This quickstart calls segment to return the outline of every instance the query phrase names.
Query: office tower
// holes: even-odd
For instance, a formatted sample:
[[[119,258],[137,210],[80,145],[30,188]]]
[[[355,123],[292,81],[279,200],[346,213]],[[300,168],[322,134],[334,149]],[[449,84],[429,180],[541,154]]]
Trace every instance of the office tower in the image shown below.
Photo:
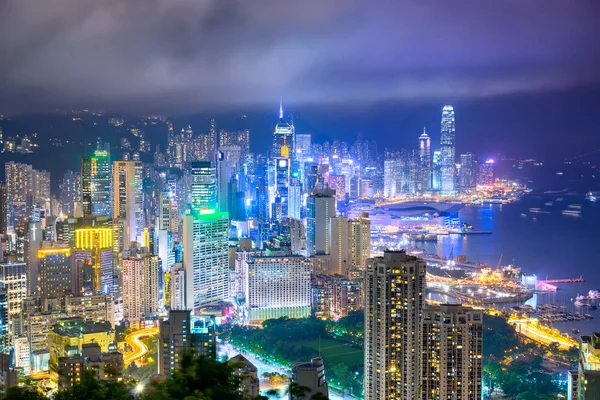
[[[298,362],[293,365],[292,370],[291,382],[299,386],[308,388],[310,390],[303,396],[294,396],[291,392],[289,395],[290,400],[307,400],[318,393],[324,396],[324,398],[328,398],[328,384],[326,380],[323,360],[320,356],[312,359],[310,362]]]
[[[184,215],[183,220],[183,246],[184,250],[183,261],[186,274],[186,308],[194,308],[229,300],[229,260],[228,256],[229,218],[227,212],[218,212],[214,209],[202,210],[198,213]]]
[[[200,161],[191,163],[191,189],[192,211],[195,212],[208,209],[217,203],[217,194],[216,171],[211,162],[207,161]]]
[[[288,217],[299,220],[301,219],[302,201],[303,200],[302,193],[302,188],[297,178],[292,178],[290,184],[288,195],[289,195]]]
[[[579,343],[579,355],[577,377],[578,380],[577,389],[579,400],[595,399],[600,398],[600,332],[593,332],[591,336],[581,336]]]
[[[452,106],[447,105],[443,107],[441,123],[441,163],[440,167],[441,177],[441,194],[447,196],[455,194],[454,180],[455,174],[455,162],[456,164],[455,153],[456,142],[455,135],[455,119],[454,110]]]
[[[7,291],[3,286],[0,290],[0,354],[9,354],[10,352],[11,344],[9,338],[9,333],[8,300],[8,296]]]
[[[38,269],[39,277],[39,295],[42,300],[53,298],[61,299],[67,294],[72,293],[72,283],[74,275],[71,248],[69,247],[49,247],[39,249],[37,256],[39,265]]]
[[[59,198],[62,208],[62,215],[68,216],[79,217],[78,213],[82,214],[81,203],[81,175],[70,170],[68,170],[63,176],[63,178],[59,185]]]
[[[33,189],[33,171],[32,166],[27,164],[17,163],[11,161],[6,163],[5,164],[5,178],[7,194],[8,204],[17,207],[25,206],[31,204]]]
[[[418,398],[421,382],[420,363],[422,345],[421,340],[422,314],[425,301],[425,280],[426,264],[423,260],[407,255],[405,251],[395,251],[385,250],[383,257],[369,258],[365,272],[365,322],[364,345],[365,357],[364,388],[365,400],[402,399],[411,399]]]
[[[6,235],[8,228],[8,218],[7,189],[5,185],[0,185],[0,235]]]
[[[311,306],[310,264],[303,256],[269,257],[256,257],[245,261],[245,288],[246,302],[244,306],[245,319],[249,323],[261,322],[268,319],[284,317],[295,318],[304,318],[310,316]]]
[[[354,269],[364,270],[367,261],[370,257],[371,253],[371,224],[368,213],[363,212],[359,218],[349,219],[349,231],[350,243],[349,247],[350,253],[350,264]]]
[[[253,399],[259,397],[260,383],[258,373],[258,369],[242,355],[239,354],[229,359],[228,363],[234,368],[233,374],[239,381],[239,391],[244,399]]]
[[[75,239],[74,258],[76,267],[75,270],[75,284],[74,289],[75,293],[79,293],[85,290],[92,290],[97,293],[113,294],[113,287],[115,283],[115,273],[113,265],[113,227],[109,226],[85,227],[75,229]]]
[[[419,158],[419,191],[424,191],[431,190],[432,180],[431,182],[432,176],[431,143],[429,137],[424,129],[418,140],[419,144],[418,154]]]
[[[399,166],[398,160],[394,159],[389,159],[384,161],[384,197],[391,199],[395,198],[398,192]]]
[[[185,354],[191,352],[196,356],[206,356],[214,358],[216,354],[216,340],[214,330],[214,325],[209,318],[192,315],[190,310],[170,310],[168,320],[160,320],[160,326],[158,352],[158,369],[160,374],[166,376],[170,376],[180,365],[182,359]]]
[[[92,175],[92,157],[88,156],[84,156],[81,160],[81,191],[82,211],[84,217],[90,216],[92,212],[91,208],[92,206],[92,181],[91,183]]]
[[[331,218],[331,244],[330,249],[331,261],[329,274],[345,275],[350,265],[350,244],[351,240],[350,235],[348,218],[342,216],[339,216]]]
[[[427,308],[423,311],[422,352],[421,360],[422,372],[421,399],[425,400],[444,399],[459,399],[478,400],[482,398],[482,322],[483,312],[457,304],[443,304],[435,307]]]
[[[169,292],[170,303],[169,305],[171,310],[182,310],[186,309],[185,304],[185,269],[181,263],[176,263],[170,270],[170,276],[168,288]],[[165,287],[165,292],[167,289]]]
[[[8,325],[7,334],[8,332],[8,345],[11,345],[17,333],[15,320],[19,318],[22,310],[22,304],[27,296],[27,290],[26,267],[24,263],[12,263],[0,263],[0,288],[2,288],[6,296],[5,307],[6,318]]]
[[[307,200],[307,249],[308,255],[321,254],[329,254],[331,245],[331,218],[336,215],[336,211],[335,190],[324,188],[316,188]]]
[[[309,160],[312,156],[312,151],[311,134],[295,134],[295,152],[296,156],[300,162],[305,162]]]
[[[473,153],[468,152],[460,155],[460,163],[459,184],[459,188],[461,192],[466,193],[470,193],[474,191],[476,187],[477,179],[477,162],[475,157]]]
[[[144,219],[142,180],[143,176],[142,162],[137,161],[115,161],[113,173],[113,219],[123,219],[124,239],[128,242],[134,242],[143,243]]]
[[[112,216],[111,203],[111,195],[112,173],[109,148],[108,146],[104,146],[104,150],[100,148],[96,150],[91,158],[91,210],[92,214],[98,214]]]
[[[227,147],[225,148],[220,148],[218,152],[217,161],[217,174],[218,194],[217,198],[219,207],[219,211],[223,212],[228,211],[228,202],[230,198],[230,184],[231,178],[237,174],[241,159],[241,149],[238,147]]]
[[[82,317],[73,317],[58,320],[51,329],[48,336],[49,360],[49,370],[51,378],[58,383],[58,364],[59,358],[81,353],[85,344],[95,344],[99,346],[102,352],[109,352],[109,348],[115,345],[115,331],[108,321],[100,322],[85,321]],[[68,343],[67,347],[64,343]]]
[[[330,189],[335,190],[335,195],[337,202],[341,202],[345,201],[346,193],[346,177],[343,175],[329,174],[328,180]]]
[[[34,204],[43,205],[50,201],[50,191],[51,183],[50,172],[43,170],[38,170],[32,169],[32,193]]]
[[[493,186],[495,179],[495,162],[493,159],[489,159],[480,165],[479,172],[477,179],[477,184],[481,186]]]
[[[432,159],[432,190],[437,191],[441,190],[441,151],[434,151]]]
[[[281,205],[281,213],[278,215],[272,214],[274,219],[279,220],[284,217],[287,217],[289,213],[289,191],[291,172],[291,160],[287,156],[283,157],[274,157],[275,173],[275,180],[274,184],[275,190],[275,196],[279,201]],[[282,148],[287,150],[287,145]]]
[[[275,128],[273,139],[272,153],[271,156],[274,157],[282,156],[282,148],[284,145],[288,147],[288,149],[295,149],[295,143],[294,126],[284,120],[283,109],[282,105],[280,102],[279,119]]]
[[[135,328],[143,326],[143,320],[152,318],[159,311],[159,264],[158,257],[146,252],[141,252],[136,248],[132,248],[124,254],[120,263],[121,267],[121,293],[123,301],[123,317],[129,321],[130,326]]]

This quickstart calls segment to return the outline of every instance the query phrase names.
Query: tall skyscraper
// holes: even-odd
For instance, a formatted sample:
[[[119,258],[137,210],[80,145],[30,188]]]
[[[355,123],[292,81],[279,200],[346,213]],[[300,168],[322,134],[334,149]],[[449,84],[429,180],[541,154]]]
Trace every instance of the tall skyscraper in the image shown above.
[[[113,175],[113,219],[122,219],[124,223],[124,238],[129,242],[134,242],[143,243],[144,239],[143,235],[144,229],[144,218],[142,180],[143,169],[141,161],[115,161]]]
[[[13,206],[25,206],[31,203],[33,195],[33,171],[32,166],[27,164],[17,163],[12,161],[5,163],[5,179],[7,191],[7,195],[8,203]]]
[[[143,326],[142,321],[152,317],[159,311],[159,266],[158,257],[145,252],[139,252],[137,248],[133,248],[120,260],[121,268],[121,291],[123,302],[123,317],[129,320],[130,326],[137,328]]]
[[[92,214],[111,215],[111,196],[112,170],[110,158],[110,153],[106,145],[104,149],[97,149],[91,159],[91,210]]]
[[[362,270],[366,268],[366,263],[371,254],[371,222],[368,213],[363,212],[359,218],[350,219],[349,222],[350,244],[349,248],[350,252],[350,264],[352,268]]]
[[[274,157],[275,169],[275,203],[280,204],[280,212],[272,213],[274,219],[281,220],[281,218],[289,216],[289,192],[291,172],[291,160],[287,156],[283,157]]]
[[[71,294],[73,288],[72,284],[74,275],[73,270],[72,253],[70,247],[50,247],[39,249],[37,256],[39,264],[39,296],[43,299],[55,298],[62,299],[67,294]]]
[[[241,151],[240,147],[234,146],[235,147],[220,148],[218,152],[217,161],[217,174],[218,196],[217,196],[219,211],[224,212],[228,211],[228,203],[230,199],[231,186],[230,185],[231,179],[237,174],[241,159]]]
[[[399,192],[399,161],[395,159],[388,159],[384,161],[384,189],[383,193],[385,198],[394,199]]]
[[[63,176],[63,178],[59,185],[59,198],[62,208],[62,212],[65,216],[80,217],[78,214],[82,213],[81,206],[81,175],[70,170],[68,170]]]
[[[271,156],[274,157],[282,156],[281,148],[285,145],[290,149],[295,149],[295,143],[294,126],[286,121],[285,122],[283,111],[283,107],[280,103],[279,119],[276,125],[274,133],[273,140],[272,152]]]
[[[0,235],[6,235],[8,228],[8,212],[7,195],[7,191],[6,186],[0,184]]]
[[[245,279],[244,286],[246,300],[244,308],[245,319],[249,322],[260,322],[268,319],[284,317],[295,318],[305,318],[311,315],[311,306],[310,263],[303,256],[269,257],[261,257],[257,256],[244,261],[245,266],[243,275]]]
[[[217,203],[217,194],[216,171],[211,162],[207,161],[199,161],[191,163],[191,188],[192,210],[194,212],[198,212],[201,210],[206,210],[213,206]]]
[[[38,170],[32,169],[32,192],[33,200],[36,205],[44,206],[50,202],[50,198],[51,178],[50,172],[43,170]]]
[[[4,291],[6,296],[5,305],[6,318],[8,325],[8,344],[11,345],[15,337],[15,331],[18,331],[17,323],[15,322],[20,316],[23,309],[23,302],[27,297],[27,282],[26,265],[23,263],[0,263],[0,286]]]
[[[307,200],[307,251],[308,255],[321,254],[330,254],[331,242],[331,218],[336,215],[336,209],[335,190],[324,188],[316,188]]]
[[[437,191],[441,191],[441,152],[436,150],[433,154],[432,163],[432,190]]]
[[[295,134],[295,152],[296,156],[300,162],[307,162],[312,156],[312,141],[311,134]]]
[[[442,305],[425,309],[423,313],[423,345],[421,358],[422,372],[421,399],[426,400],[449,399],[481,400],[482,396],[482,336],[483,328],[482,324],[483,312],[457,304],[442,304]]]
[[[332,274],[345,275],[349,268],[350,262],[350,239],[348,218],[341,216],[337,216],[332,218],[331,219],[331,241],[330,250],[331,260],[329,273]]]
[[[493,159],[489,159],[480,165],[479,172],[477,179],[477,184],[481,186],[493,186],[495,179],[495,162]]]
[[[432,166],[431,141],[424,128],[423,132],[420,136],[418,140],[419,144],[418,154],[419,158],[419,191],[426,191],[431,190],[432,182]]]
[[[227,212],[217,212],[213,205],[212,209],[201,211],[197,213],[185,215],[183,219],[183,245],[184,251],[183,258],[186,275],[186,308],[194,308],[229,300],[229,217]]]
[[[87,289],[92,290],[98,293],[113,294],[113,289],[115,282],[115,273],[113,265],[113,229],[111,225],[105,226],[75,228],[75,242],[74,255],[75,263],[76,283],[74,291],[79,292]]]
[[[441,195],[451,195],[455,194],[454,179],[455,181],[455,166],[456,162],[455,151],[456,144],[455,131],[455,118],[453,106],[447,105],[443,107],[441,123]]]
[[[368,260],[365,272],[365,316],[364,349],[365,353],[364,392],[365,400],[403,399],[414,399],[419,397],[421,381],[420,362],[422,345],[421,332],[423,307],[425,303],[425,284],[426,264],[423,260],[407,255],[405,251],[393,251],[387,250],[382,257],[377,257]]]
[[[462,193],[470,193],[475,190],[477,181],[477,162],[474,154],[469,152],[460,155],[460,171],[458,179],[459,184],[459,188]]]

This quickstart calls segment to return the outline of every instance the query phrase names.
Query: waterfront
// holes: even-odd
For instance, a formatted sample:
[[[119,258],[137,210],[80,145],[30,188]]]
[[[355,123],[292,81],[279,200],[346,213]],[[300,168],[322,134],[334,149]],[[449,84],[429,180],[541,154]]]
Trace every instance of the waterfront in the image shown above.
[[[415,246],[428,252],[437,254],[441,253],[447,258],[452,251],[454,256],[465,255],[470,262],[480,261],[495,267],[502,253],[502,265],[514,264],[522,268],[523,272],[536,274],[539,279],[551,279],[584,277],[587,282],[560,284],[557,292],[535,296],[527,302],[532,305],[548,303],[566,307],[567,311],[573,312],[577,311],[592,314],[595,318],[590,320],[562,322],[553,324],[562,331],[570,333],[575,328],[586,334],[598,329],[600,312],[577,309],[570,300],[580,294],[587,294],[590,289],[600,289],[600,276],[596,273],[600,259],[597,253],[597,230],[600,225],[600,206],[585,199],[585,192],[572,195],[528,195],[514,203],[502,205],[467,205],[460,210],[459,215],[461,220],[472,225],[474,230],[492,231],[492,235],[456,235],[440,236],[437,242],[414,242]],[[561,211],[567,209],[570,204],[582,204],[581,217],[564,216]],[[530,213],[529,208],[540,208],[549,213]]]

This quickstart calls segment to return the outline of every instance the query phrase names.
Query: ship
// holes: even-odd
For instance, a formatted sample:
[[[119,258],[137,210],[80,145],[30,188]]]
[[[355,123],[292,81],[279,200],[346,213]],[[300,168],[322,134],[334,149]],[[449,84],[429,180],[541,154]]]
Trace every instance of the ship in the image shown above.
[[[544,205],[549,207],[553,205],[553,202],[546,202]]]
[[[596,290],[590,290],[588,293],[589,298],[593,300],[600,300],[600,291]]]
[[[583,205],[577,204],[570,204],[568,207],[572,209],[579,210],[581,210],[582,206]]]
[[[539,208],[531,208],[530,207],[529,212],[534,213],[543,214],[547,214],[551,213],[549,211],[545,211]]]

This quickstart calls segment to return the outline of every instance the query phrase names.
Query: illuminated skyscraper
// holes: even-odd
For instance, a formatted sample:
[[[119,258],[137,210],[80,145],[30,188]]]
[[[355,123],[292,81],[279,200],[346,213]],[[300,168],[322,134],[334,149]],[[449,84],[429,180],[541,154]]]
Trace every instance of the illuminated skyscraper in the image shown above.
[[[276,125],[273,138],[272,157],[282,156],[281,148],[286,145],[291,149],[295,149],[295,143],[294,126],[284,120],[284,117],[282,104],[280,104],[279,119]]]
[[[347,183],[345,175],[330,174],[328,178],[329,186],[331,189],[335,190],[336,194],[335,196],[337,201],[341,202],[345,201],[346,194],[347,190],[346,191]]]
[[[137,248],[133,248],[121,259],[121,291],[123,302],[123,315],[134,328],[141,327],[143,320],[153,317],[159,311],[159,261],[158,257],[145,252],[139,252]]]
[[[368,259],[365,274],[365,321],[364,344],[365,365],[364,376],[364,400],[407,399],[418,399],[421,383],[421,370],[422,344],[421,333],[423,308],[425,304],[425,284],[426,264],[423,260],[407,255],[405,251],[392,251],[386,250],[383,257]]]
[[[38,170],[32,169],[32,185],[33,199],[36,205],[44,206],[50,202],[50,198],[51,176],[49,171],[43,170]]]
[[[395,159],[389,159],[384,161],[384,198],[394,199],[399,192],[398,188],[399,184],[399,178],[400,174],[399,167],[399,161]],[[365,197],[362,194],[361,192],[361,197]]]
[[[441,191],[441,152],[436,150],[433,154],[432,163],[432,190],[437,191]]]
[[[296,156],[300,162],[305,162],[309,160],[312,156],[312,149],[311,134],[296,134],[295,137],[295,152]]]
[[[363,212],[360,218],[349,219],[349,224],[350,244],[349,248],[350,252],[350,265],[354,268],[362,270],[366,267],[366,263],[371,254],[371,222],[368,213]]]
[[[72,284],[74,275],[73,270],[72,253],[70,247],[52,247],[50,248],[42,248],[38,250],[39,274],[39,295],[42,299],[55,298],[61,299],[67,294],[72,293]]]
[[[0,235],[6,235],[8,227],[8,220],[7,195],[6,186],[0,184]]]
[[[63,178],[59,186],[59,198],[62,208],[62,213],[67,216],[79,217],[82,215],[76,215],[81,212],[81,175],[70,170],[68,170],[63,176]]]
[[[184,251],[183,258],[186,275],[186,308],[194,308],[229,300],[229,247],[228,243],[229,231],[229,217],[227,212],[217,212],[213,204],[213,209],[201,210],[196,213],[185,215],[183,219],[183,247]]]
[[[278,213],[273,213],[273,218],[278,220],[289,215],[289,192],[291,172],[291,159],[287,157],[275,157],[274,161],[275,165],[275,202],[281,204],[281,212],[279,216]],[[288,148],[284,145],[284,149]]]
[[[421,400],[453,399],[478,400],[482,398],[482,339],[483,328],[482,324],[483,312],[457,304],[442,304],[442,305],[425,309],[423,313],[422,353],[420,357],[422,368]]]
[[[431,190],[432,180],[432,175],[431,144],[429,136],[425,133],[425,127],[423,132],[418,139],[419,143],[419,148],[418,152],[419,160],[419,191],[426,191]]]
[[[211,162],[205,161],[198,161],[191,164],[191,188],[192,210],[194,212],[208,209],[216,204],[217,200],[216,172]]]
[[[111,195],[112,171],[110,159],[110,154],[108,149],[97,149],[92,157],[91,194],[91,210],[93,214],[111,215]]]
[[[230,184],[231,178],[237,174],[241,159],[241,151],[240,147],[235,146],[233,147],[220,148],[218,152],[217,161],[217,174],[218,196],[217,196],[219,211],[225,212],[228,211],[228,205],[230,198]]]
[[[483,186],[493,186],[495,179],[495,162],[493,159],[489,159],[480,165],[479,172],[477,179],[477,184]]]
[[[454,110],[452,106],[447,105],[443,107],[441,123],[441,195],[451,195],[455,194],[454,180],[455,178],[455,165],[456,161],[455,152],[456,143],[455,132],[455,119]]]
[[[477,162],[475,157],[473,153],[468,152],[460,155],[460,163],[459,184],[459,188],[461,192],[466,193],[470,193],[475,190],[476,185],[477,181]]]
[[[125,238],[130,242],[144,243],[144,216],[143,201],[142,178],[142,163],[139,161],[115,161],[114,165],[113,180],[113,219],[121,219],[124,221],[123,232]]]
[[[331,218],[336,215],[336,209],[335,190],[324,188],[316,188],[307,200],[307,251],[308,255],[323,254],[329,254],[331,247]]]
[[[90,289],[98,293],[113,294],[113,290],[115,273],[113,266],[113,229],[111,225],[100,227],[91,227],[75,229],[75,244],[74,255],[76,267],[75,271],[76,275],[75,293],[86,289]]]
[[[5,178],[7,193],[8,204],[14,206],[25,206],[31,203],[33,192],[33,170],[31,165],[11,162],[5,163]]]
[[[6,302],[5,306],[6,312],[6,317],[8,325],[8,344],[11,345],[15,337],[15,331],[17,327],[15,320],[20,317],[23,307],[23,302],[27,297],[27,288],[26,267],[25,263],[0,263],[0,288],[3,288],[6,295]]]

